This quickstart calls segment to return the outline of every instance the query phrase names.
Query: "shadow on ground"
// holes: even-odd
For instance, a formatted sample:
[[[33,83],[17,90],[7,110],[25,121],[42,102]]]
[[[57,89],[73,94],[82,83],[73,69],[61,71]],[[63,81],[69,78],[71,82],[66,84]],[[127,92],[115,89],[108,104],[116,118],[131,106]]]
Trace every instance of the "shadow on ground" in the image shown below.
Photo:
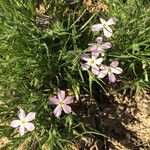
[[[141,123],[141,119],[140,121],[137,117],[135,117],[138,111],[139,111],[136,99],[127,97],[119,96],[121,94],[117,93],[110,92],[109,96],[102,93],[105,93],[96,88],[93,93],[93,95],[94,99],[90,99],[88,95],[82,95],[80,99],[81,100],[76,103],[76,111],[79,116],[83,118],[83,122],[89,127],[95,130],[99,131],[108,137],[109,138],[97,137],[93,140],[93,141],[88,143],[89,138],[89,136],[85,142],[87,146],[78,148],[81,150],[85,150],[88,149],[93,150],[143,150],[147,150],[150,148],[149,145],[149,141],[143,141],[143,140],[139,138],[136,131],[129,129],[128,126],[137,125]],[[92,148],[93,145],[93,149]]]

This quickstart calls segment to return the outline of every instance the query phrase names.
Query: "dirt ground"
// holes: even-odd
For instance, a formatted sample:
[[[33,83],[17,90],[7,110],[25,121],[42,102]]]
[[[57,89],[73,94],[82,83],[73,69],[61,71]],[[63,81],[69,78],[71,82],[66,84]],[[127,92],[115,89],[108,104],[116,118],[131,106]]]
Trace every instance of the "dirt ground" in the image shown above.
[[[75,149],[78,150],[115,150],[150,150],[150,92],[143,90],[138,95],[134,96],[124,96],[114,90],[110,87],[109,92],[110,94],[106,95],[96,94],[96,100],[93,99],[89,101],[88,97],[83,96],[82,103],[82,109],[80,106],[81,113],[84,119],[84,122],[88,124],[90,127],[99,131],[108,137],[102,140],[98,138],[93,140],[92,137],[84,137],[81,139],[84,146]]]
[[[111,106],[108,110],[104,110],[104,111],[107,115],[103,117],[103,121],[108,128],[107,133],[106,133],[110,138],[110,143],[111,143],[109,147],[110,150],[116,149],[127,150],[149,150],[150,148],[150,96],[148,92],[149,91],[143,91],[138,95],[132,97],[126,96],[125,97],[118,93],[112,90],[110,90],[111,95],[109,96],[112,96]],[[101,113],[102,113],[103,116],[103,110]]]

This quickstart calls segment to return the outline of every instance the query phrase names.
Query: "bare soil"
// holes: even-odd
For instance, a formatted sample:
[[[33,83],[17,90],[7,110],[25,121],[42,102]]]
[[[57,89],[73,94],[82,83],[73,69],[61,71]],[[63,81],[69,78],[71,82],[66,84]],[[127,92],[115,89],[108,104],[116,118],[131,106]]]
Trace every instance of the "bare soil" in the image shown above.
[[[96,93],[96,99],[89,99],[89,97],[84,95],[78,105],[80,105],[78,112],[83,118],[84,122],[91,128],[99,131],[109,138],[98,138],[100,137],[95,138],[88,136],[86,136],[81,139],[82,143],[76,150],[150,150],[150,92],[143,90],[138,95],[134,96],[124,96],[111,88],[110,87],[108,96]]]

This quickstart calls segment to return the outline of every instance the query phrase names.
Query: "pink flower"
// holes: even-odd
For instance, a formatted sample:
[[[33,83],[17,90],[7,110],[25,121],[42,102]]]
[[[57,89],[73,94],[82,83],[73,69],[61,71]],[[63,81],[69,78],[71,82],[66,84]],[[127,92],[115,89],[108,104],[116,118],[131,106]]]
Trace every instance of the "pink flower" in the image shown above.
[[[73,103],[73,96],[67,96],[65,99],[65,91],[61,90],[57,93],[58,98],[52,97],[53,98],[49,98],[49,101],[53,104],[57,105],[57,106],[54,110],[54,114],[57,118],[58,117],[61,115],[62,111],[62,110],[67,114],[71,113],[71,111],[72,111],[70,106],[67,105]]]
[[[84,54],[81,56],[82,61],[83,60],[87,62],[83,64],[82,64],[81,68],[83,69],[81,70],[88,70],[90,67],[91,66],[92,73],[95,75],[97,75],[99,73],[99,69],[98,65],[100,65],[102,63],[103,59],[104,58],[98,58],[98,60],[96,55],[92,55],[91,59],[89,56],[90,55]]]
[[[92,53],[92,55],[96,55],[97,56],[105,51],[105,49],[109,49],[111,47],[111,43],[107,42],[103,44],[102,43],[102,37],[97,37],[96,40],[97,43],[93,43],[89,44],[91,46],[89,48]]]
[[[102,29],[103,29],[104,35],[108,38],[110,38],[112,35],[112,29],[108,26],[116,24],[116,22],[114,18],[111,18],[107,21],[101,18],[100,19],[101,24],[96,24],[92,26],[92,30],[93,32],[100,31]]]
[[[31,112],[26,116],[25,113],[26,112],[22,109],[20,109],[18,112],[18,116],[20,120],[13,120],[10,124],[11,127],[15,128],[19,127],[19,133],[22,137],[23,136],[25,132],[25,128],[26,129],[29,131],[33,131],[35,128],[33,123],[30,123],[30,121],[31,121],[35,118],[35,114],[37,113]]]
[[[98,75],[98,78],[103,78],[108,74],[109,81],[111,82],[115,82],[116,80],[114,73],[115,74],[120,74],[124,71],[119,67],[117,67],[119,63],[117,62],[119,61],[113,61],[110,65],[109,67],[104,65],[101,65],[100,69],[101,69]]]

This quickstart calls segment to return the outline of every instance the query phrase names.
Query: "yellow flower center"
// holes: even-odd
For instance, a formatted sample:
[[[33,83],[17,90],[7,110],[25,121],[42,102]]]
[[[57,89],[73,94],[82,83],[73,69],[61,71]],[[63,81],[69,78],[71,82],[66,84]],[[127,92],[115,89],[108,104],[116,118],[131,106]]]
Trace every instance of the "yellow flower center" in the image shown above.
[[[105,53],[101,53],[101,56],[104,57],[105,55]]]
[[[61,106],[65,105],[64,104],[64,101],[60,101],[59,104]]]
[[[106,21],[105,23],[102,23],[103,27],[107,26],[108,25]]]
[[[111,72],[111,68],[109,66],[108,68],[108,72]]]
[[[99,48],[100,45],[98,44],[96,44],[96,48]]]
[[[95,63],[95,59],[92,58],[89,60],[90,64],[94,64]]]
[[[24,125],[28,122],[27,121],[26,119],[22,119],[21,123]]]

